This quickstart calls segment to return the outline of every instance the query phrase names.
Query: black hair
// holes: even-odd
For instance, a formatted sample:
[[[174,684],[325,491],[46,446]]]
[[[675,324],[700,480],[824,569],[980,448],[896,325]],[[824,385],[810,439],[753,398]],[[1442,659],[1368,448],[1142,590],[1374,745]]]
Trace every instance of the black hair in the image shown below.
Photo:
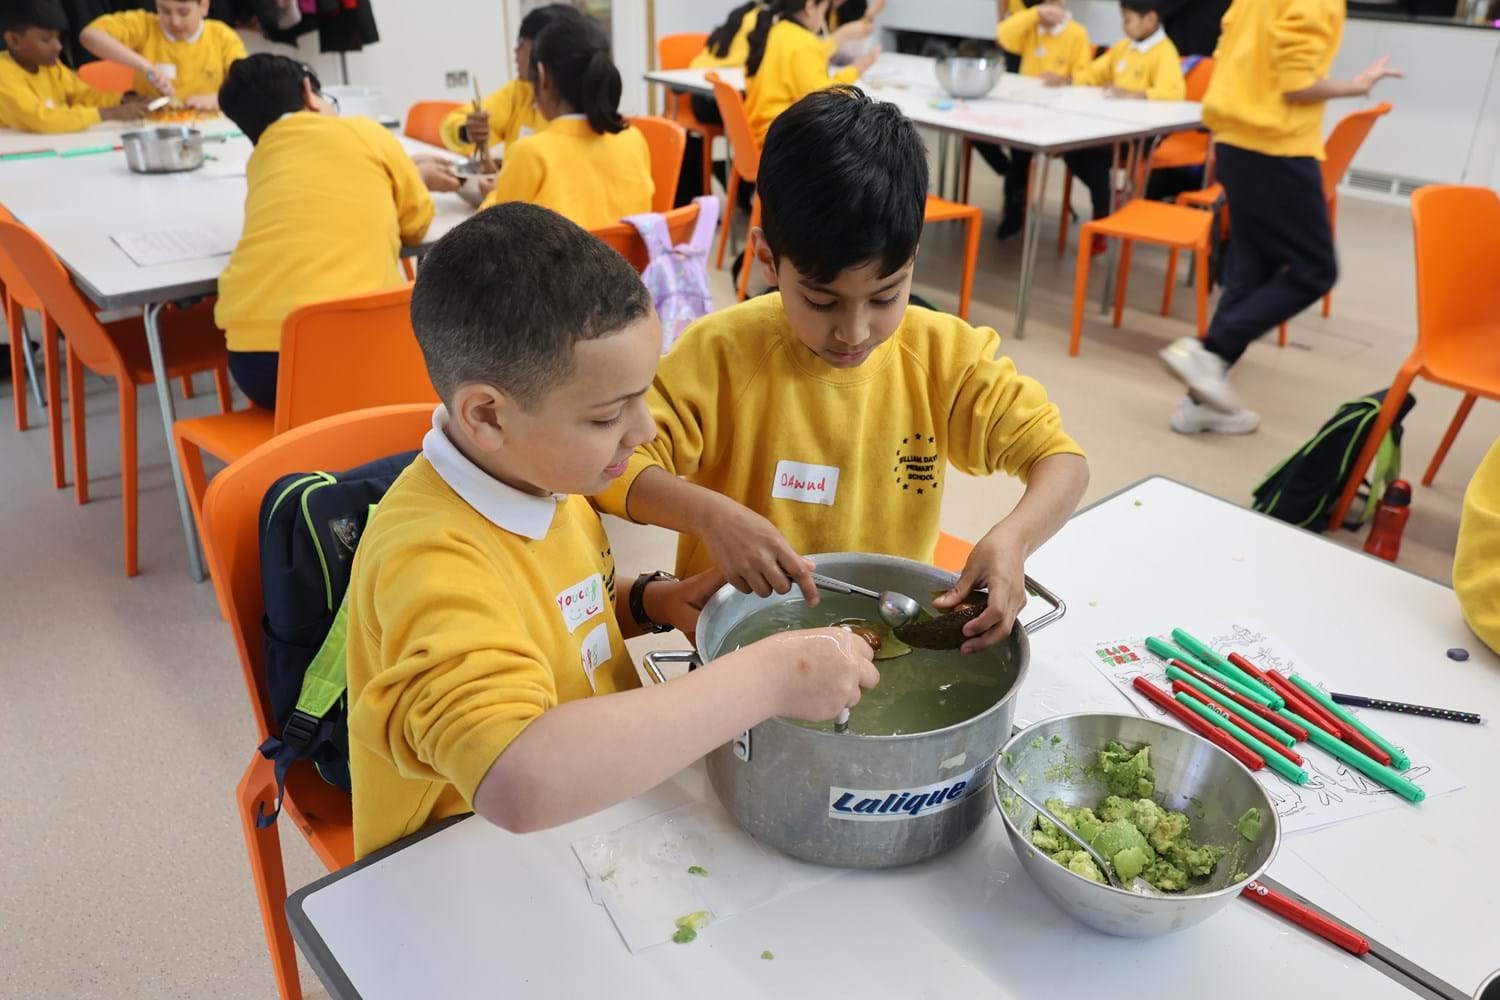
[[[446,402],[464,384],[479,382],[494,385],[525,407],[532,408],[573,371],[575,344],[607,337],[650,314],[652,299],[633,266],[598,238],[551,210],[515,201],[495,206],[458,225],[435,244],[418,271],[411,303],[411,319],[433,386]]]
[[[285,114],[304,110],[303,80],[310,81],[314,93],[321,93],[321,85],[315,73],[306,65],[286,56],[267,53],[257,53],[231,63],[219,93],[220,110],[255,144],[268,127]]]
[[[727,55],[734,39],[750,12],[761,7],[761,0],[750,0],[730,12],[726,21],[713,30],[708,36],[705,48],[718,58],[723,58]]]
[[[882,277],[894,273],[914,257],[923,227],[928,185],[927,152],[914,124],[892,103],[874,101],[854,87],[838,86],[813,93],[794,104],[773,122],[764,145],[757,182],[765,237],[777,264],[785,256],[802,272],[825,284],[847,269],[879,261]]]
[[[805,28],[794,16],[804,10],[809,0],[770,0],[763,9],[754,29],[748,37],[749,51],[746,67],[746,76],[755,76],[758,72],[764,57],[769,34],[775,22],[785,19]]]
[[[1157,14],[1159,19],[1163,16],[1163,4],[1158,0],[1121,0],[1120,5],[1122,9],[1141,15],[1153,13]]]
[[[556,3],[534,8],[522,18],[518,33],[518,40],[535,40],[545,28],[561,16],[567,16],[580,13],[576,8],[568,4]]]
[[[628,127],[618,111],[622,92],[621,76],[611,57],[609,39],[595,22],[579,13],[575,16],[558,17],[543,30],[534,41],[531,60],[531,83],[536,86],[539,80],[538,68],[545,65],[552,88],[577,112],[585,115],[591,128],[597,133],[618,133]]]
[[[33,27],[51,30],[64,31],[68,30],[68,20],[59,0],[0,0],[0,32],[21,32]]]

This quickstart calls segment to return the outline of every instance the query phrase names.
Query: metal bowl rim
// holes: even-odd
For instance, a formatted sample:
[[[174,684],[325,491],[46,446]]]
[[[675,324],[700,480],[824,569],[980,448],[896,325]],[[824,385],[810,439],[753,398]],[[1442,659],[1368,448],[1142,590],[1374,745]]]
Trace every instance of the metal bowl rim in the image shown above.
[[[162,125],[123,133],[121,137],[122,143],[131,140],[142,142],[157,141],[176,138],[187,139],[201,134],[200,130],[187,125]]]

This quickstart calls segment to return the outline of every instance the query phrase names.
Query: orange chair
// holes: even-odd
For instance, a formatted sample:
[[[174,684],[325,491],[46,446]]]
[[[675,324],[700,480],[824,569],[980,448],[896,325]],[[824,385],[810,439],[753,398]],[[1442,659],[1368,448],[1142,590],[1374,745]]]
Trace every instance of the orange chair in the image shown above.
[[[713,140],[726,134],[722,126],[699,121],[692,111],[690,94],[668,91],[666,115],[687,130],[702,136],[701,189],[704,194],[712,194]],[[659,67],[664,70],[689,68],[690,61],[704,49],[708,35],[700,33],[682,33],[660,37],[657,44]]]
[[[43,312],[42,301],[0,247],[0,303],[4,309],[4,319],[8,331],[16,423],[17,429],[22,432],[29,428],[29,412],[24,382],[26,372],[30,371],[30,351],[24,323],[24,310]],[[65,484],[61,456],[61,425],[56,428],[55,447],[53,457],[54,485],[59,489]],[[56,376],[56,340],[54,335],[51,348],[52,368],[46,373],[49,381]],[[0,222],[16,221],[1,205]]]
[[[1212,216],[1207,212],[1136,198],[1107,218],[1086,223],[1081,227],[1076,275],[1069,356],[1078,356],[1089,277],[1092,236],[1097,234],[1122,240],[1113,321],[1115,328],[1120,327],[1125,301],[1133,247],[1138,242],[1164,246],[1170,249],[1167,280],[1161,311],[1163,317],[1170,314],[1175,286],[1175,275],[1179,253],[1183,250],[1194,252],[1196,261],[1195,276],[1198,336],[1206,335],[1208,320],[1208,276]]]
[[[446,101],[421,101],[411,105],[404,128],[404,135],[436,147],[445,147],[441,135],[441,123],[450,111],[463,105],[464,102]]]
[[[33,232],[14,222],[0,222],[0,251],[7,255],[44,303],[45,351],[47,356],[49,415],[53,431],[55,473],[61,466],[61,402],[57,384],[56,335],[60,329],[66,339],[69,406],[73,440],[76,496],[80,504],[89,501],[83,380],[83,367],[117,381],[120,422],[125,571],[128,577],[138,574],[137,523],[137,389],[154,382],[143,322],[137,317],[101,325],[92,307],[48,247]],[[188,310],[166,310],[161,315],[164,351],[169,375],[174,378],[208,370],[214,373],[221,408],[227,413],[231,403],[224,339],[213,323],[211,301]],[[160,386],[157,391],[171,392],[170,386]]]
[[[629,119],[629,124],[639,130],[646,140],[650,152],[652,175],[655,188],[652,207],[653,212],[664,213],[673,209],[687,141],[686,130],[679,124],[669,119],[655,116],[640,116]]]
[[[418,447],[431,422],[432,405],[422,403],[376,408],[329,417],[292,430],[264,443],[216,475],[203,502],[203,541],[209,569],[220,588],[255,721],[257,742],[265,739],[276,729],[265,682],[261,620],[264,610],[260,564],[260,503],[275,479],[298,470],[350,468],[393,453]],[[272,763],[254,752],[237,790],[239,813],[279,995],[284,1000],[301,998],[295,951],[285,914],[286,886],[278,826],[258,830],[254,822],[260,807],[273,808],[277,793]],[[306,761],[288,770],[280,826],[293,823],[329,871],[353,862],[352,819],[350,797],[322,780]]]
[[[955,573],[961,573],[973,548],[973,544],[946,533],[941,533],[933,558],[933,565]]]
[[[649,262],[649,252],[635,227],[627,223],[620,223],[609,227],[593,230],[593,234],[619,253],[638,271],[643,271]],[[690,241],[698,220],[699,208],[695,203],[663,213],[671,241],[674,246]]]
[[[1421,482],[1430,485],[1478,396],[1500,401],[1500,321],[1500,294],[1496,294],[1495,260],[1500,259],[1500,195],[1489,188],[1439,185],[1420,188],[1411,198],[1415,249],[1418,313],[1416,347],[1397,372],[1377,418],[1333,510],[1330,525],[1341,526],[1368,467],[1417,377],[1463,391],[1465,396]]]
[[[123,94],[132,89],[134,78],[134,70],[125,65],[108,60],[97,60],[83,64],[78,70],[78,74],[82,81],[96,90],[108,93]]]

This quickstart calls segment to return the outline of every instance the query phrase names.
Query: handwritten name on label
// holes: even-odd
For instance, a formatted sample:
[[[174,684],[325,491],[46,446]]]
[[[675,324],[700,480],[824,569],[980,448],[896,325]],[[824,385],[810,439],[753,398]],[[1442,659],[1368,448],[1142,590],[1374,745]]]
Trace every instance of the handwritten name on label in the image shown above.
[[[597,573],[559,593],[555,598],[567,628],[571,632],[583,623],[604,610],[604,588],[602,575]]]
[[[830,506],[835,502],[840,472],[838,468],[783,460],[776,467],[772,493],[773,498]]]

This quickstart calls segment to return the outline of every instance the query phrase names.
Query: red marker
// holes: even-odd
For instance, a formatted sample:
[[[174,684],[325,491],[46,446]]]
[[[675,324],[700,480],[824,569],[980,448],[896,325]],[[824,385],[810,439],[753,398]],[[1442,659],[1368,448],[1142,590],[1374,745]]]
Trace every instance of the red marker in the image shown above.
[[[1237,704],[1261,719],[1275,725],[1295,740],[1304,742],[1308,740],[1308,734],[1306,730],[1292,721],[1228,688],[1221,683],[1190,666],[1175,659],[1172,664],[1214,689],[1217,693],[1231,699]]]
[[[1308,721],[1318,726],[1336,738],[1342,739],[1345,731],[1321,706],[1315,704],[1281,674],[1274,670],[1266,671],[1267,681],[1277,693],[1281,695],[1291,709]]]
[[[1268,734],[1259,731],[1246,720],[1236,717],[1223,706],[1190,685],[1174,679],[1173,684],[1173,693],[1184,693],[1205,705],[1239,725],[1277,753],[1300,767],[1304,762],[1302,757],[1275,740]]]
[[[1292,900],[1257,881],[1250,881],[1242,891],[1241,896],[1258,904],[1347,951],[1355,955],[1363,955],[1371,951],[1368,941],[1357,933]]]
[[[1259,754],[1242,744],[1230,734],[1184,708],[1169,695],[1142,676],[1137,676],[1131,683],[1139,692],[1199,735],[1223,749],[1250,770],[1255,771],[1265,768],[1264,760]]]
[[[1262,684],[1270,687],[1269,681],[1265,673],[1250,661],[1238,653],[1231,653],[1226,657],[1231,663],[1243,670]]]
[[[1371,742],[1361,733],[1351,727],[1345,727],[1342,741],[1389,768],[1392,759],[1388,753]]]

